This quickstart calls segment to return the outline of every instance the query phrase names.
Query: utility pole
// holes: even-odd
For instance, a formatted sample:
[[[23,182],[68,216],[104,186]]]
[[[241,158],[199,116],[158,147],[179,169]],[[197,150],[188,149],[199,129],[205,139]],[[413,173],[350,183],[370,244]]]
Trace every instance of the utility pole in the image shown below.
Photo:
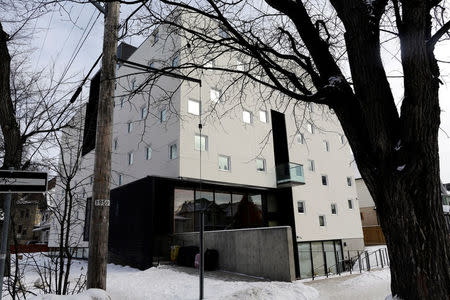
[[[89,238],[89,253],[87,283],[87,288],[95,288],[106,289],[106,272],[108,256],[108,240],[109,218],[110,192],[111,163],[112,131],[113,104],[117,49],[118,27],[120,2],[116,1],[105,3],[105,17],[104,28],[103,51],[98,108],[97,126],[95,152],[94,179],[91,206],[90,233]]]

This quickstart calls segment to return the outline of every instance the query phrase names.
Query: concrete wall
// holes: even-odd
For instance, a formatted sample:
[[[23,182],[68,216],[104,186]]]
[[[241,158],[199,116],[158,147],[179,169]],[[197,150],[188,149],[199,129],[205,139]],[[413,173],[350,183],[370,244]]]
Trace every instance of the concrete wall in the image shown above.
[[[251,275],[279,281],[291,281],[295,280],[295,269],[293,252],[291,228],[287,226],[282,226],[278,227],[272,227],[216,231],[211,231],[205,232],[205,249],[217,249],[219,253],[219,268],[223,270]],[[183,233],[175,235],[175,240],[181,245],[195,245],[199,246],[199,239],[198,232],[193,233]]]

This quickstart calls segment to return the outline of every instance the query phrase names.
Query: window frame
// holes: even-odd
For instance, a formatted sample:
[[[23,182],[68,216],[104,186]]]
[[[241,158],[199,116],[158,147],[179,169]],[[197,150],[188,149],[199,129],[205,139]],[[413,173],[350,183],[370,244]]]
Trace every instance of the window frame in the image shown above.
[[[176,142],[169,144],[168,148],[169,152],[168,155],[170,160],[173,160],[178,158],[178,146]],[[172,148],[175,147],[175,156],[173,156]]]
[[[218,157],[218,167],[219,171],[227,172],[231,172],[231,156],[230,156],[219,154]],[[224,169],[220,168],[220,158],[226,158],[227,160],[227,168],[229,169]]]
[[[324,174],[322,174],[321,177],[322,186],[329,186],[329,184],[328,175]],[[326,184],[324,184],[324,179],[325,177]]]
[[[253,115],[251,111],[247,110],[244,109],[242,115],[242,119],[245,124],[253,124]],[[246,122],[245,118],[245,114],[248,113],[249,115],[249,122]]]
[[[315,167],[315,161],[311,159],[307,159],[308,167],[308,171],[315,172],[316,168]]]
[[[201,114],[201,102],[197,100],[190,98],[188,100],[187,107],[188,105],[187,110],[187,112],[190,114],[198,116]],[[196,104],[198,104],[198,109],[197,113],[193,112],[190,111],[190,103],[191,103],[194,102]]]
[[[327,226],[326,215],[322,214],[320,215],[319,216],[319,227],[325,227]],[[323,221],[323,225],[321,225],[321,217]]]
[[[331,203],[330,205],[331,211],[331,215],[336,215],[338,214],[337,203]],[[333,211],[333,205],[334,207],[334,214]]]
[[[301,200],[299,201],[297,201],[297,213],[301,214],[305,214],[306,212],[306,208],[305,201]],[[300,210],[299,203],[303,203],[302,204],[303,211],[302,212],[298,211]]]
[[[298,132],[300,133],[297,133],[297,143],[299,144],[303,144],[301,145],[305,144],[305,138],[303,133],[302,132]]]
[[[347,201],[348,209],[353,210],[354,208],[354,204],[353,199],[347,199]]]
[[[330,148],[329,141],[327,140],[323,140],[325,146],[325,150],[326,152],[330,152]]]
[[[260,172],[265,173],[267,170],[266,159],[261,157],[257,158],[256,159],[256,168],[257,172]],[[261,170],[258,169],[258,161],[262,161],[263,165],[263,169]]]
[[[315,132],[314,125],[310,122],[308,120],[307,125],[307,130],[310,134],[314,134]]]
[[[203,134],[201,136],[199,133],[195,133],[194,138],[194,150],[196,151],[200,151],[204,152],[208,151],[208,136]],[[196,140],[197,136],[199,139],[200,137],[205,139],[204,148],[205,149],[201,149],[201,145],[200,148],[196,148]],[[201,140],[200,138],[200,142],[201,144]]]
[[[128,163],[129,167],[131,165],[133,165],[134,161],[134,153],[133,151],[129,151],[127,156],[128,158]]]
[[[161,108],[159,115],[159,119],[160,123],[163,123],[167,121],[167,108],[163,108],[162,110]]]
[[[151,147],[152,146],[146,146],[145,151],[145,156],[146,160],[150,160],[152,157],[152,151],[153,151]]]
[[[353,186],[353,181],[351,176],[347,176],[346,178],[347,182],[347,186],[349,187]]]
[[[220,89],[216,88],[210,88],[210,101],[214,102],[212,103],[217,103],[221,102],[222,92]],[[217,100],[214,100],[212,96],[213,96],[213,92],[214,92],[214,96],[216,96],[215,93],[217,92],[218,95]]]
[[[141,120],[143,120],[147,117],[148,113],[148,111],[147,106],[142,106],[141,109]]]
[[[131,133],[133,130],[133,123],[132,121],[128,121],[127,124],[127,133]]]
[[[260,108],[259,113],[259,118],[260,122],[264,123],[268,123],[268,114],[266,110],[261,110]],[[263,113],[264,118],[264,122],[261,117],[262,115]]]

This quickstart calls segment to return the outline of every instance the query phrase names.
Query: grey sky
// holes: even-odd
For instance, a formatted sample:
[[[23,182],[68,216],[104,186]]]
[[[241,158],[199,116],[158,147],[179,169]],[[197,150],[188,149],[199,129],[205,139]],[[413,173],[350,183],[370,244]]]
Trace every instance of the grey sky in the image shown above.
[[[33,54],[33,63],[38,67],[47,67],[54,62],[58,73],[62,72],[67,65],[74,50],[90,20],[94,20],[99,12],[90,4],[72,4],[71,17],[79,27],[74,27],[66,15],[56,12],[47,15],[37,20],[35,27],[38,28],[31,44],[38,50]],[[441,130],[439,134],[441,177],[444,182],[450,182],[450,138],[446,136],[450,133],[450,63],[441,63],[441,80],[445,83],[440,87],[441,121]],[[100,16],[73,63],[68,73],[74,75],[81,79],[86,74],[101,51],[103,31],[103,16]],[[395,57],[395,45],[387,45],[382,56],[389,75],[399,75],[399,64]],[[450,62],[450,42],[438,44],[436,51],[438,59]],[[403,95],[401,78],[392,78],[390,81],[396,98],[400,102]],[[128,6],[122,5],[121,12],[121,21],[137,6]],[[143,38],[125,39],[125,42],[137,46],[142,42]],[[87,93],[86,87],[83,93]]]

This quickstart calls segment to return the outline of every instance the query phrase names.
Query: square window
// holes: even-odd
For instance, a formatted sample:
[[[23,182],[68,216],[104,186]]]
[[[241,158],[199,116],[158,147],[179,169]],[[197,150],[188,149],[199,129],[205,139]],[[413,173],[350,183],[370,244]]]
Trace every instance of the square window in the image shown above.
[[[256,162],[257,171],[264,172],[266,171],[266,160],[262,158],[258,158],[257,157]]]
[[[324,142],[324,147],[326,152],[329,152],[330,150],[329,142],[326,140],[322,141]]]
[[[337,215],[337,207],[336,203],[332,203],[331,206],[331,214],[333,215]]]
[[[195,134],[194,146],[195,150],[202,151],[207,151],[208,147],[208,137],[204,135]]]
[[[167,111],[166,109],[162,109],[160,112],[160,123],[164,123],[163,122],[167,121]]]
[[[319,226],[323,227],[326,226],[326,220],[325,215],[319,215]]]
[[[353,200],[352,199],[348,199],[348,207],[349,209],[353,209]]]
[[[231,158],[229,156],[219,155],[218,160],[219,166],[219,170],[226,171],[230,171],[231,163]]]
[[[132,165],[134,161],[134,154],[133,152],[129,152],[128,155],[128,165]]]
[[[347,177],[347,184],[348,186],[352,186],[352,178],[351,177]]]
[[[298,213],[304,214],[305,212],[305,202],[303,201],[299,201],[297,202],[298,208]]]
[[[246,110],[244,110],[243,113],[243,119],[244,123],[251,124],[252,122],[252,116],[251,112],[250,112]]]
[[[173,144],[169,146],[169,159],[176,159],[177,157],[177,144]]]
[[[314,160],[308,160],[308,170],[314,172],[315,170],[315,164]]]
[[[266,123],[267,123],[267,113],[266,111],[260,110],[259,113],[259,118],[261,122]]]
[[[297,138],[297,143],[299,144],[303,144],[305,143],[305,139],[303,133],[298,133]]]
[[[152,156],[152,148],[150,147],[146,147],[145,154],[146,152],[146,160],[150,160]]]
[[[308,122],[307,125],[307,129],[309,133],[314,134],[314,127],[312,123]]]
[[[322,175],[321,177],[322,181],[322,185],[327,186],[328,184],[328,179],[327,175]]]
[[[130,120],[127,124],[127,132],[130,133],[132,132],[133,128],[133,124]]]
[[[141,110],[141,118],[142,120],[146,118],[147,116],[147,107],[142,107]]]
[[[200,102],[195,100],[189,99],[188,102],[188,113],[196,115],[199,115],[200,113]]]
[[[221,93],[221,91],[216,89],[210,89],[210,99],[212,102],[216,102],[220,101]]]

